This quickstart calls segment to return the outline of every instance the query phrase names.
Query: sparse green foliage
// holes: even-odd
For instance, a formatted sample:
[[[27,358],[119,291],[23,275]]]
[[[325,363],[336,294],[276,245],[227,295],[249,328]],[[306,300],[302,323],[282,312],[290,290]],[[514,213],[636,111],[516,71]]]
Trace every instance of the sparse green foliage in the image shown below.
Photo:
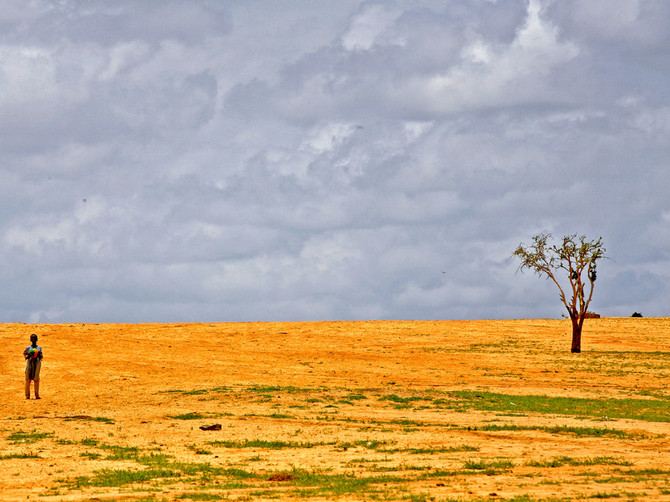
[[[582,329],[592,297],[597,276],[597,261],[605,257],[605,249],[602,242],[602,237],[592,241],[587,241],[585,236],[570,235],[564,236],[560,245],[550,244],[551,234],[540,234],[532,237],[533,243],[527,246],[520,244],[513,254],[521,260],[520,270],[530,269],[540,276],[545,276],[555,283],[559,290],[559,297],[566,308],[572,323],[572,341],[571,352],[576,353],[581,352],[581,337]],[[567,279],[568,283],[562,282],[563,274]]]
[[[40,455],[32,453],[16,453],[12,454],[0,455],[0,460],[15,459],[21,459],[38,458],[42,458]]]
[[[18,431],[11,434],[6,438],[10,443],[17,444],[25,443],[26,444],[34,443],[40,440],[53,436],[53,433],[42,433],[34,431],[32,432]]]
[[[624,418],[657,422],[670,422],[670,400],[664,399],[601,399],[532,395],[516,395],[478,391],[453,391],[452,394],[462,399],[461,407],[495,411],[510,411],[557,414],[580,416]]]
[[[267,440],[255,440],[233,441],[222,441],[213,441],[206,443],[210,445],[227,448],[246,448],[279,449],[284,449],[311,448],[324,444],[319,442],[314,443],[300,442],[271,441]]]
[[[193,444],[194,445],[189,445],[188,448],[196,454],[199,455],[209,455],[213,453],[211,451]]]
[[[218,494],[206,493],[201,493],[195,492],[193,493],[185,493],[175,498],[180,499],[187,499],[195,501],[201,501],[220,500],[224,497]]]
[[[189,413],[176,415],[168,415],[168,419],[169,418],[180,420],[196,420],[201,419],[208,418],[207,415],[195,412],[194,412]]]
[[[196,420],[205,419],[218,418],[224,415],[220,413],[202,412],[190,412],[185,414],[173,415],[167,415],[167,418],[178,420]]]
[[[615,457],[605,456],[590,458],[578,458],[580,459],[564,456],[558,456],[550,460],[542,461],[530,461],[525,465],[536,467],[549,467],[551,468],[560,467],[564,465],[577,466],[613,465],[632,466],[633,463],[624,459]]]
[[[507,459],[503,459],[499,460],[494,460],[490,461],[480,460],[476,461],[472,460],[466,461],[463,468],[470,470],[481,470],[486,471],[492,473],[496,473],[500,471],[504,471],[512,469],[514,466],[513,462]]]

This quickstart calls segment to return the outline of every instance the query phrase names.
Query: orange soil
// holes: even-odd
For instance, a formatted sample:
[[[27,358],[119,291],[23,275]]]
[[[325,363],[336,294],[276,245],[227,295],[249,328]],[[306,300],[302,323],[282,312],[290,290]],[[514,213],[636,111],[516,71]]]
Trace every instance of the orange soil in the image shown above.
[[[618,469],[611,465],[546,469],[531,468],[528,463],[563,456],[574,458],[612,457],[633,463],[624,469],[668,468],[670,461],[669,422],[524,414],[515,418],[481,410],[467,413],[417,406],[401,408],[378,398],[392,394],[410,396],[461,390],[476,390],[513,394],[598,398],[642,398],[650,392],[667,396],[670,368],[661,354],[661,365],[644,365],[646,353],[667,353],[670,340],[670,318],[605,318],[586,321],[581,354],[570,354],[569,320],[445,321],[394,321],[287,323],[0,325],[0,500],[134,500],[149,496],[169,501],[198,489],[197,481],[132,486],[72,488],[65,482],[107,468],[142,469],[132,461],[114,462],[91,456],[81,440],[94,439],[101,443],[159,450],[179,461],[236,467],[267,475],[293,468],[364,476],[372,474],[363,459],[383,465],[456,469],[469,459],[511,459],[515,469],[502,474],[419,480],[404,485],[405,492],[385,493],[389,498],[418,494],[443,499],[507,498],[526,494],[533,498],[596,496],[615,493],[652,496],[652,500],[670,500],[670,487],[663,478],[597,484],[593,478]],[[374,439],[405,446],[404,451],[384,454],[363,448],[240,449],[206,446],[210,441],[251,439],[335,443]],[[647,434],[647,439],[580,438],[537,431],[484,433],[473,428],[489,422],[521,425],[603,427]],[[31,333],[37,333],[45,354],[42,370],[41,400],[24,400],[22,352]],[[225,497],[257,500],[298,496],[280,482],[259,482],[255,496],[245,486],[210,492]],[[473,453],[409,454],[409,448],[436,448],[465,444],[479,449]],[[19,444],[5,439],[15,432],[49,432],[50,436],[34,443]],[[326,407],[322,395],[340,399],[355,391],[368,399]],[[200,412],[212,419],[178,421],[168,416]],[[436,424],[442,427],[400,427],[399,420]],[[202,431],[196,426],[215,422],[222,423],[222,431]],[[312,389],[312,402],[286,388]],[[262,396],[253,386],[281,387]],[[40,458],[13,458],[19,453],[36,453]],[[356,500],[367,497],[363,492],[341,497]],[[329,494],[316,494],[308,499],[329,500]],[[113,425],[93,420],[98,417],[113,419]],[[210,454],[195,452],[199,448],[211,450]],[[225,386],[226,392],[211,392]]]

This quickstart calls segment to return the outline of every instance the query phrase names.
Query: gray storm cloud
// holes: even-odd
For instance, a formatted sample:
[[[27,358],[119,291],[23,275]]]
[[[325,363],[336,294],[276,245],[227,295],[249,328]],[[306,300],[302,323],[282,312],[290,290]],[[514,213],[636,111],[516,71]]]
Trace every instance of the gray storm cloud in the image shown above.
[[[392,1],[292,2],[280,9],[271,1],[221,2],[174,0],[167,2],[23,2],[3,0],[0,11],[0,263],[5,285],[0,296],[2,321],[97,322],[558,317],[562,309],[552,285],[520,273],[510,257],[514,247],[540,232],[602,236],[612,260],[603,262],[592,308],[604,315],[668,315],[670,264],[669,158],[670,7],[663,1],[607,2],[592,1]]]

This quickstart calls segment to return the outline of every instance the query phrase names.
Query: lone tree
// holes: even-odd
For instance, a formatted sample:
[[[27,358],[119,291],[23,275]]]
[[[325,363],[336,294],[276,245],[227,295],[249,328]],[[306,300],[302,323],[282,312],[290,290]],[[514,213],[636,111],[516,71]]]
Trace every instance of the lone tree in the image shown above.
[[[545,275],[555,283],[559,290],[561,302],[565,305],[572,323],[572,341],[571,352],[576,353],[581,352],[581,335],[583,325],[593,293],[596,277],[596,261],[606,256],[601,237],[593,241],[587,241],[585,236],[570,235],[563,237],[561,245],[553,245],[547,242],[552,238],[552,234],[539,234],[533,238],[533,243],[528,246],[520,244],[513,254],[521,260],[520,270],[530,269],[540,276]],[[563,286],[559,280],[563,275],[567,276],[568,282],[563,281]],[[588,283],[588,292],[584,289]]]

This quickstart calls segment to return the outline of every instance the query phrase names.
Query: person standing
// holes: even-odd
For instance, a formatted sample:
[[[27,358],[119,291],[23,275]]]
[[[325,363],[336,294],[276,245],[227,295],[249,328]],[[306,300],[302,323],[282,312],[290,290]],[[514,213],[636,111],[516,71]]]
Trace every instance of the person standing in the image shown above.
[[[31,344],[23,352],[26,363],[25,376],[26,380],[25,389],[25,393],[26,399],[30,399],[30,385],[31,379],[34,383],[35,395],[35,399],[40,399],[39,392],[39,387],[41,364],[43,357],[42,347],[37,345],[38,338],[36,334],[32,334],[30,337]]]

